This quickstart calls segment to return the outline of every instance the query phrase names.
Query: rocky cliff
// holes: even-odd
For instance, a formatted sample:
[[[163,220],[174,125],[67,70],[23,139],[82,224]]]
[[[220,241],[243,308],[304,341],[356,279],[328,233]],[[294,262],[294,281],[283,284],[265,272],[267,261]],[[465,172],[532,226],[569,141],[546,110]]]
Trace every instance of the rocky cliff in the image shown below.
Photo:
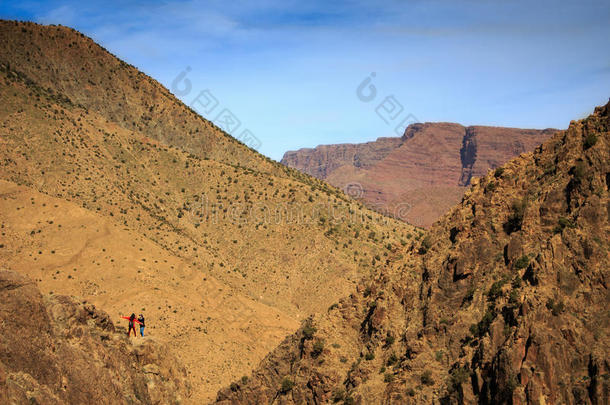
[[[409,126],[401,138],[380,138],[376,141],[362,144],[325,145],[310,149],[287,152],[282,159],[282,163],[329,182],[360,198],[371,207],[420,226],[429,226],[451,207],[458,203],[473,177],[486,175],[487,170],[495,168],[521,153],[532,150],[556,131],[477,126],[466,127],[450,123],[417,123]]]
[[[354,293],[328,308],[327,313],[308,320],[268,356],[249,380],[239,381],[218,393],[218,404],[272,403],[419,404],[607,404],[610,400],[610,297],[608,293],[610,233],[610,103],[583,120],[571,123],[569,129],[552,137],[532,153],[522,155],[472,183],[462,202],[441,218],[420,240],[394,252],[390,264],[359,285]]]
[[[189,394],[185,370],[152,340],[147,339],[132,345],[123,331],[117,331],[109,316],[92,305],[79,303],[66,296],[41,295],[34,282],[14,272],[2,270],[0,274],[0,322],[2,329],[0,336],[0,403],[56,404],[97,403],[130,404],[174,404],[182,402]]]

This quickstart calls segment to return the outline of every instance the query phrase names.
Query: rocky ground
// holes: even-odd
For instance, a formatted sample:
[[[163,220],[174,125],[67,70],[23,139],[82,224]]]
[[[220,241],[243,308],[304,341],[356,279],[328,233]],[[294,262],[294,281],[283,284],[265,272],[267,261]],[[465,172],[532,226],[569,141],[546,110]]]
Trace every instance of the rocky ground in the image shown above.
[[[0,271],[0,322],[2,329],[0,336],[0,403],[60,404],[90,403],[171,404],[181,403],[191,395],[185,369],[172,357],[167,354],[167,349],[152,339],[129,340],[123,330],[117,330],[109,315],[91,304],[77,302],[67,296],[53,295],[42,295],[33,281],[17,273],[9,271]]]

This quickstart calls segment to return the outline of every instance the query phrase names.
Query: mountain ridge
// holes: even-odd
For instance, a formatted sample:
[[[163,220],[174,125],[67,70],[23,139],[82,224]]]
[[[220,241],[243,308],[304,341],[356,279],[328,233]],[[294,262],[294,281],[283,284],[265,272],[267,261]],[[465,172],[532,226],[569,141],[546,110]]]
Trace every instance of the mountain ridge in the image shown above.
[[[286,152],[281,162],[346,190],[356,186],[360,191],[358,197],[368,206],[419,226],[427,227],[460,199],[473,176],[479,177],[513,157],[532,149],[557,130],[551,129],[535,130],[475,125],[466,127],[455,123],[439,122],[435,123],[416,123],[408,126],[402,137],[380,138],[376,141],[359,144],[322,145],[317,147]],[[399,213],[397,207],[409,205],[409,211]]]

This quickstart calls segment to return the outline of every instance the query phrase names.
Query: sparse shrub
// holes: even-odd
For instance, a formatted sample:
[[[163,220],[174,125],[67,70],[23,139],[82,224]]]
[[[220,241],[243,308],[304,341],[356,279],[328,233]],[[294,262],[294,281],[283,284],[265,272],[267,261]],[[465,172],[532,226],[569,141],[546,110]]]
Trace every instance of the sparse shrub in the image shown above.
[[[309,340],[313,339],[314,335],[317,330],[311,323],[307,323],[303,328],[302,332],[303,334],[303,339],[305,340]]]
[[[318,357],[321,353],[322,355],[325,345],[325,344],[323,340],[318,340],[313,344],[312,357]]]
[[[503,174],[505,171],[505,169],[503,167],[499,167],[495,169],[494,173],[494,177],[496,178],[500,178]]]
[[[471,286],[467,291],[462,301],[462,305],[464,305],[464,304],[472,301],[476,290],[477,289],[473,286]]]
[[[526,255],[524,255],[517,259],[514,264],[514,268],[517,270],[520,270],[525,268],[529,265],[530,261],[529,257]]]
[[[385,373],[384,376],[384,382],[386,383],[390,383],[394,381],[395,376],[393,374],[389,373]]]
[[[490,301],[494,301],[502,295],[502,288],[506,283],[507,279],[502,279],[493,283],[489,290],[487,294],[488,298]]]
[[[395,337],[389,332],[388,332],[385,339],[385,346],[388,347],[392,345],[395,341]]]
[[[568,218],[564,217],[560,217],[558,221],[558,224],[553,230],[554,233],[561,233],[566,227],[569,228],[574,228],[575,224]]]
[[[249,379],[249,377],[247,376],[242,376],[241,381],[243,385],[244,383],[244,385],[248,383]]]
[[[420,375],[420,380],[422,384],[430,386],[434,384],[434,380],[433,380],[431,371],[427,370]]]
[[[397,363],[398,362],[398,358],[397,356],[393,351],[386,362],[387,366],[391,366]]]
[[[239,385],[237,383],[233,382],[230,385],[230,390],[234,392],[238,391],[239,389]]]
[[[281,390],[280,388],[281,393],[285,394],[289,392],[293,389],[295,384],[293,380],[292,380],[288,377],[284,377],[281,384]]]
[[[565,307],[565,306],[564,302],[560,300],[556,302],[554,299],[549,299],[546,304],[547,309],[551,310],[552,315],[557,316],[564,311]]]
[[[574,180],[579,184],[585,179],[586,171],[586,166],[584,162],[582,161],[578,161],[576,165],[571,170]]]
[[[339,388],[335,390],[332,397],[332,401],[335,403],[342,401],[344,401],[345,397],[345,391],[343,388]]]
[[[488,310],[479,322],[470,326],[470,330],[471,334],[475,337],[481,337],[485,335],[489,330],[489,328],[495,316],[491,310]]]
[[[432,245],[432,241],[430,237],[431,236],[425,236],[421,244],[421,246],[419,250],[419,254],[426,254],[431,247]]]
[[[525,198],[520,201],[514,201],[511,207],[511,213],[508,218],[507,222],[504,225],[504,229],[507,234],[511,234],[513,232],[521,230],[523,222],[525,211],[527,207],[527,202]]]
[[[519,295],[518,290],[514,289],[512,290],[511,291],[509,297],[509,303],[513,304],[517,304],[519,300]]]
[[[468,379],[470,376],[470,372],[466,368],[462,367],[458,367],[453,369],[450,371],[449,384],[453,389],[457,389],[460,385],[468,381]]]
[[[590,148],[596,144],[598,139],[597,135],[593,133],[589,133],[585,138],[583,145],[583,146],[585,150]]]
[[[374,359],[375,358],[375,354],[373,352],[369,352],[365,354],[365,360],[370,361]]]
[[[435,357],[436,361],[440,362],[442,360],[444,353],[442,350],[439,350],[435,352]]]

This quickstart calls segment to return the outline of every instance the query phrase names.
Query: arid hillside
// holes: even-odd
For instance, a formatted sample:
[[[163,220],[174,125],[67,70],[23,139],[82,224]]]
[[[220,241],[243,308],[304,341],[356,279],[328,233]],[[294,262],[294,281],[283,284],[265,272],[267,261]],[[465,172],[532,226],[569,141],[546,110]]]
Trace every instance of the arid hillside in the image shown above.
[[[557,131],[551,129],[539,130],[477,126],[466,127],[450,123],[417,123],[407,127],[403,136],[399,138],[380,138],[376,141],[360,144],[324,145],[315,148],[286,152],[282,160],[283,164],[329,182],[360,199],[370,207],[416,225],[428,227],[461,200],[473,177],[480,177],[521,153],[531,151]]]
[[[219,393],[216,401],[221,404],[277,403],[414,404],[606,404],[610,402],[610,299],[608,288],[610,261],[610,102],[582,121],[572,122],[568,130],[558,133],[532,153],[524,154],[473,182],[463,201],[432,226],[423,239],[399,250],[400,256],[358,286],[357,290],[321,315],[312,318],[268,356],[246,382],[237,381]]]
[[[44,293],[72,295],[87,300],[110,313],[113,321],[130,312],[145,312],[150,333],[159,338],[186,367],[194,403],[212,399],[219,387],[246,374],[309,314],[326,310],[364,278],[395,256],[397,249],[423,234],[421,230],[373,212],[326,183],[261,157],[190,111],[160,85],[112,56],[87,38],[69,28],[5,21],[0,22],[0,222],[2,229],[0,268],[16,271],[35,279]]]
[[[280,173],[276,164],[237,141],[177,99],[164,87],[141,71],[119,59],[81,33],[65,26],[42,26],[37,24],[0,20],[0,64],[20,73],[50,93],[92,112],[121,128],[133,131],[151,139],[182,149],[199,157],[214,160],[232,165],[239,165],[262,171]]]
[[[15,404],[129,403],[134,404],[167,403],[182,403],[190,394],[185,371],[174,358],[168,355],[166,349],[151,339],[142,339],[131,344],[123,331],[116,328],[109,315],[90,304],[76,302],[68,297],[55,295],[42,295],[33,281],[17,273],[0,270],[0,320],[2,327],[0,338],[0,402]]]

